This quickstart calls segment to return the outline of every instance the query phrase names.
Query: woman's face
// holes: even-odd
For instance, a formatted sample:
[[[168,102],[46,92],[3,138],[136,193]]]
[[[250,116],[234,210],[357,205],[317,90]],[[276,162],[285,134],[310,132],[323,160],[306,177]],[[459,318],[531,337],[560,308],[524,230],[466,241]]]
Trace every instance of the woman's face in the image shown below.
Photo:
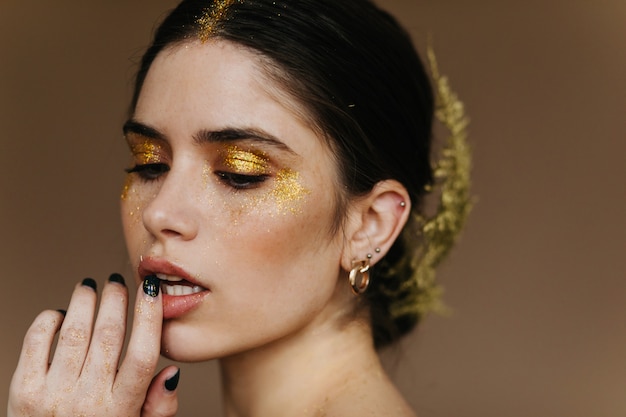
[[[297,114],[297,105],[264,75],[254,55],[232,43],[212,40],[206,43],[190,42],[161,52],[154,62],[143,85],[134,116],[125,126],[126,137],[133,156],[133,163],[122,196],[122,216],[130,258],[139,280],[149,274],[157,274],[163,281],[164,306],[163,353],[174,359],[190,361],[221,357],[313,331],[344,307],[349,285],[338,285],[343,244],[341,233],[331,234],[333,222],[336,168],[327,145]]]

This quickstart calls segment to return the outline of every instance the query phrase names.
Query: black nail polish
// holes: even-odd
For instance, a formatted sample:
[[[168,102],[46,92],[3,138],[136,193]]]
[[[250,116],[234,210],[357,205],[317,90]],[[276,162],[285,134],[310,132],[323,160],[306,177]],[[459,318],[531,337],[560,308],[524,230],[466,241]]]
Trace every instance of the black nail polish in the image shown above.
[[[154,275],[149,275],[145,277],[143,284],[143,289],[146,294],[152,297],[157,297],[159,293],[160,287],[160,282],[159,278]]]
[[[85,286],[92,288],[95,292],[97,290],[97,286],[96,281],[91,278],[86,278],[82,281],[82,285]]]
[[[58,309],[57,312],[61,313],[64,317],[66,316],[67,312],[66,310],[62,309]]]
[[[174,391],[177,387],[179,382],[180,374],[180,368],[179,368],[175,375],[174,375],[166,380],[164,384],[166,389],[171,392],[172,391]]]
[[[112,273],[109,278],[109,282],[113,282],[118,283],[125,286],[125,281],[122,275],[121,275],[117,273]]]

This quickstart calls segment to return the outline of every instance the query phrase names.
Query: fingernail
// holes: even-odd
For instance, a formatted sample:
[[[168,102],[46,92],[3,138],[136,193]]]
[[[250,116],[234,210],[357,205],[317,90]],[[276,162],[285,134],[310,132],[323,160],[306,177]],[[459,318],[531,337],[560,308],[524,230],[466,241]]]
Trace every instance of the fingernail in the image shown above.
[[[82,281],[82,285],[85,286],[92,288],[95,292],[97,290],[97,286],[96,281],[91,278],[86,278]]]
[[[167,379],[166,380],[164,384],[166,389],[166,390],[171,391],[169,392],[174,391],[177,387],[179,382],[180,374],[180,367],[177,372],[171,377]]]
[[[56,311],[60,313],[64,316],[66,316],[67,312],[68,311],[61,309],[59,309]]]
[[[121,275],[117,273],[112,273],[109,278],[109,282],[113,282],[118,283],[125,286],[125,281],[122,275]]]
[[[157,297],[159,293],[160,287],[160,280],[154,275],[149,275],[145,277],[143,284],[143,289],[146,294],[152,297]]]

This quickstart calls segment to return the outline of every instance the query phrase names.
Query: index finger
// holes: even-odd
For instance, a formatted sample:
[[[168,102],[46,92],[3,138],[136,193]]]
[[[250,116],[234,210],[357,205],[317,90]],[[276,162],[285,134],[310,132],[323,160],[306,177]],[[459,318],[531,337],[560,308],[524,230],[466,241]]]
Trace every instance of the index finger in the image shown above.
[[[127,351],[118,373],[112,391],[120,392],[138,399],[140,408],[156,368],[160,353],[161,335],[163,316],[162,297],[160,293],[160,280],[155,276],[151,275],[146,277],[142,285],[137,292],[132,331]]]

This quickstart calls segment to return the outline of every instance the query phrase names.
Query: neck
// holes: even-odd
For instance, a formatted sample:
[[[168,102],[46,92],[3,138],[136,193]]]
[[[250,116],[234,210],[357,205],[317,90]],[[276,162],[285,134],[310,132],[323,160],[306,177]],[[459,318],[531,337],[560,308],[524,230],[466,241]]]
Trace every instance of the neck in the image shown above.
[[[285,416],[314,416],[324,409],[324,405],[345,390],[347,385],[356,383],[368,373],[384,374],[372,342],[370,326],[359,320],[354,320],[344,326],[330,325],[319,326],[311,325],[296,334],[262,347],[222,359],[221,367],[226,417]]]

